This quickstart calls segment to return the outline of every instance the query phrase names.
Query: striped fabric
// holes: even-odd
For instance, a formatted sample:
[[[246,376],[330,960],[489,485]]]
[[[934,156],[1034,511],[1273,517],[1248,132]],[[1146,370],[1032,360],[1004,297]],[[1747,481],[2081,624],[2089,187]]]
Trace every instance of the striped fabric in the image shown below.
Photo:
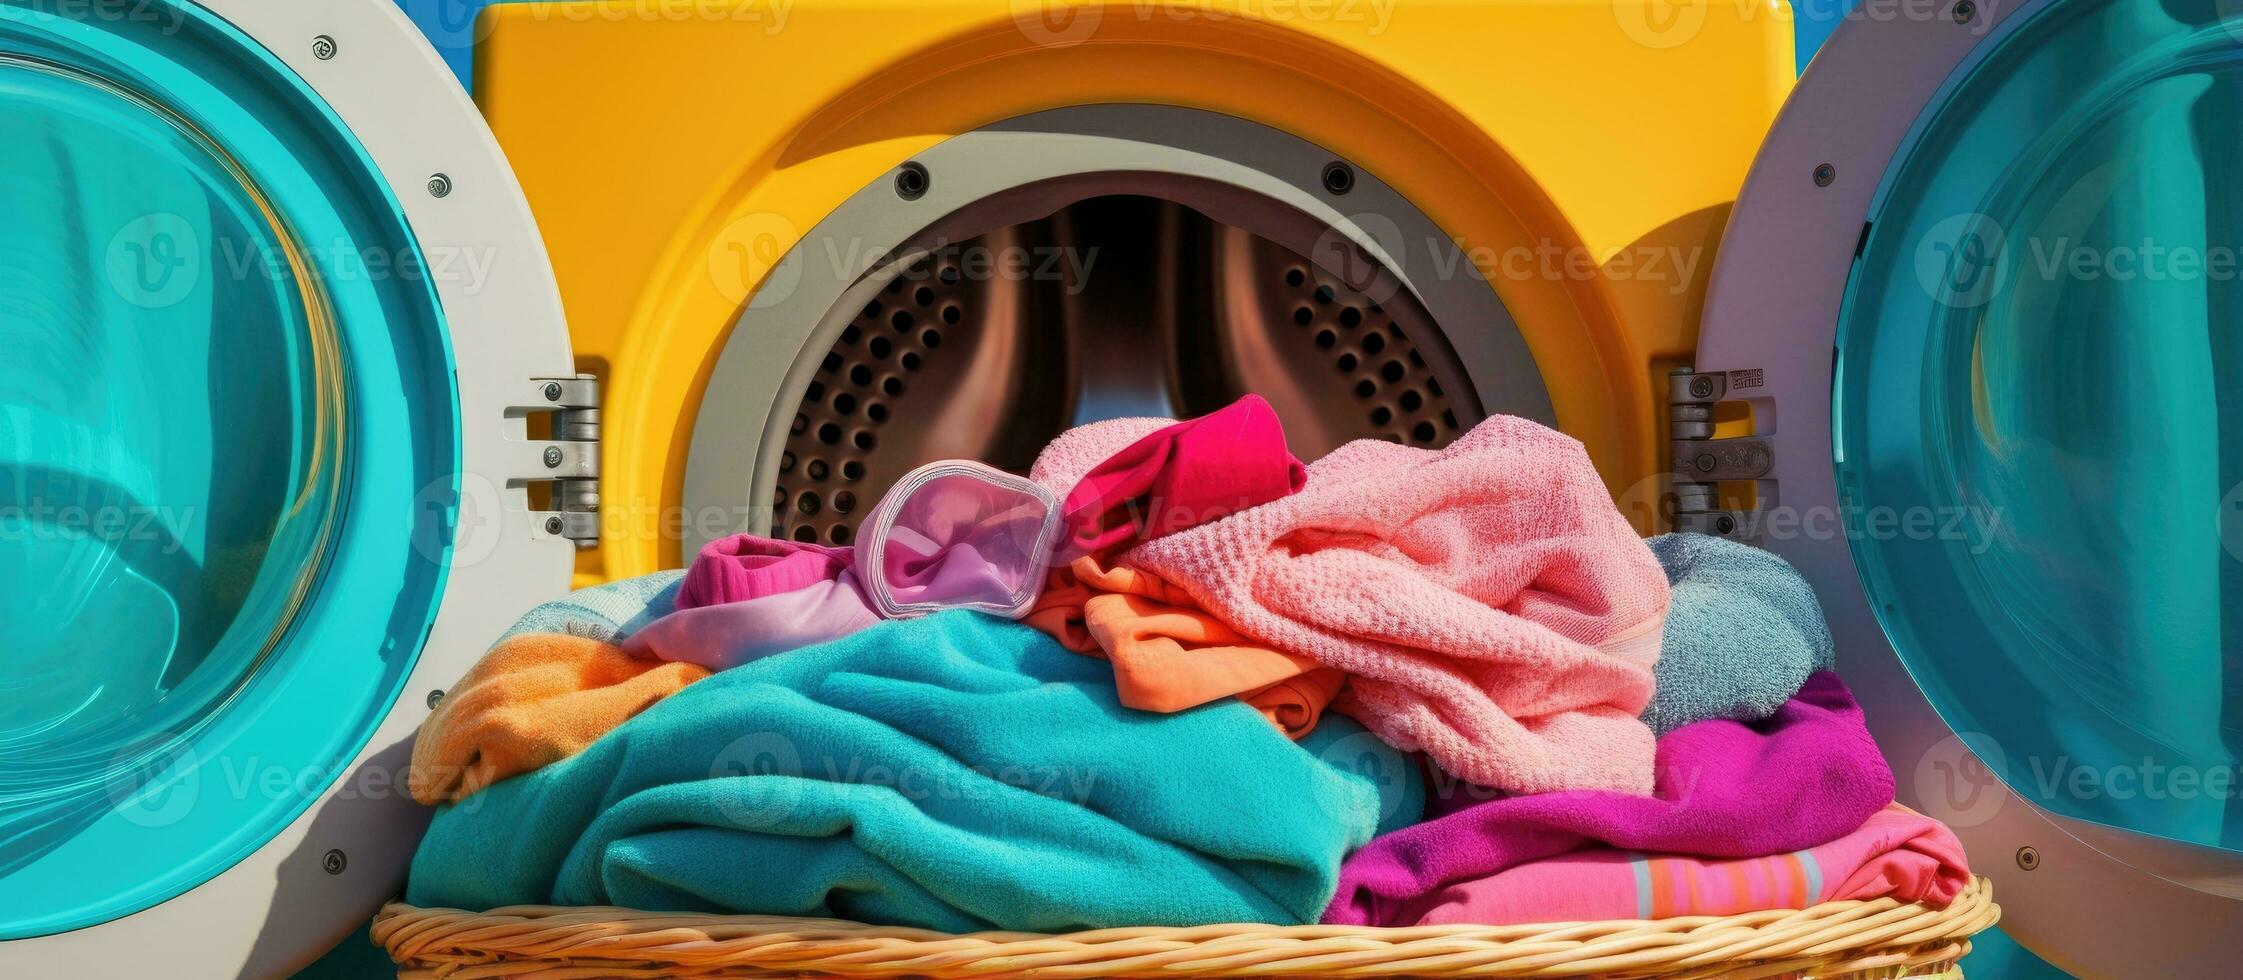
[[[1721,861],[1672,856],[1632,855],[1630,862],[1636,890],[1636,918],[1651,919],[1704,913],[1703,909],[1779,909],[1804,908],[1826,900],[1824,876],[1812,850],[1767,857]]]
[[[1475,923],[1497,925],[1548,922],[1736,914],[1764,909],[1800,909],[1828,901],[1890,897],[1944,906],[1970,881],[1961,846],[1946,826],[1896,804],[1876,813],[1859,830],[1812,849],[1760,857],[1725,860],[1594,847],[1511,868],[1490,876],[1451,885],[1429,896],[1406,921],[1422,924]]]

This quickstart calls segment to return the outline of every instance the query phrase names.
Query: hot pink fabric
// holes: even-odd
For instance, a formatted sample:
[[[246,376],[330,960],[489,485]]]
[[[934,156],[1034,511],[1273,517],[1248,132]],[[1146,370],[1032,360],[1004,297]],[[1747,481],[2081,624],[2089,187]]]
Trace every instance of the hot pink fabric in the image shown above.
[[[838,639],[878,622],[853,570],[854,551],[741,534],[710,543],[697,557],[682,581],[674,609],[624,640],[622,649],[633,656],[696,664],[717,672],[767,656]]]
[[[799,590],[814,584],[833,581],[855,561],[852,549],[778,540],[749,534],[738,534],[706,544],[688,569],[676,599],[676,608],[681,610],[744,601]]]
[[[1071,551],[1065,556],[1100,555],[1135,542],[1197,526],[1298,491],[1305,478],[1305,466],[1287,450],[1283,428],[1273,409],[1258,395],[1248,395],[1218,411],[1157,429],[1108,457],[1073,484],[1061,509]]]
[[[1177,423],[1171,418],[1129,417],[1092,422],[1065,431],[1044,448],[1031,466],[1028,478],[1046,487],[1061,501],[1069,496],[1075,485],[1098,466],[1146,436]]]
[[[1825,844],[1859,827],[1894,800],[1894,774],[1867,728],[1861,707],[1835,673],[1819,672],[1773,716],[1753,723],[1716,718],[1685,726],[1659,740],[1655,792],[1648,797],[1589,791],[1496,796],[1464,784],[1440,787],[1429,799],[1425,821],[1382,835],[1347,857],[1322,921],[1336,925],[1388,925],[1416,921],[1411,911],[1448,887],[1591,846],[1731,859],[1785,853]]]
[[[1591,848],[1521,865],[1487,877],[1451,885],[1431,895],[1423,906],[1391,925],[1479,924],[1486,925],[1732,915],[1771,909],[1802,909],[1824,902],[1886,898],[1946,907],[1971,880],[1961,843],[1945,825],[1894,803],[1872,816],[1862,827],[1836,840],[1806,850],[1744,859],[1718,859]]]
[[[1121,559],[1186,589],[1202,607],[1242,633],[1354,675],[1340,705],[1398,748],[1424,751],[1444,769],[1472,783],[1521,793],[1590,788],[1645,795],[1653,788],[1654,735],[1638,718],[1650,696],[1669,587],[1658,561],[1617,510],[1579,442],[1528,420],[1498,415],[1438,452],[1367,440],[1350,443],[1310,466],[1301,492],[1209,524],[1146,541]]]
[[[842,568],[835,579],[815,582],[800,589],[711,606],[682,607],[651,622],[622,641],[623,651],[633,656],[696,664],[712,671],[721,671],[766,657],[828,642],[854,633],[880,622],[865,600],[852,569]]]

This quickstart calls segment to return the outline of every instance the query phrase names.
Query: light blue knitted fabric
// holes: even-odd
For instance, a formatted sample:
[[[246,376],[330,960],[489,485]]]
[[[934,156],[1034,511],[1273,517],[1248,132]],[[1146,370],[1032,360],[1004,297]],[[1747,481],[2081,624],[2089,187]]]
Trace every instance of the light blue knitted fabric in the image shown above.
[[[1770,716],[1797,692],[1811,673],[1832,668],[1833,641],[1813,590],[1786,561],[1772,553],[1714,536],[1680,533],[1656,537],[1647,542],[1666,570],[1673,594],[1655,674],[1656,691],[1642,718],[1660,736],[1689,723],[1716,718],[1755,722]]]
[[[1315,922],[1332,894],[1342,857],[1380,831],[1415,821],[1425,801],[1416,765],[1347,718],[1328,714],[1308,738],[1294,744],[1252,708],[1233,699],[1167,715],[1121,706],[1109,663],[1070,652],[1035,628],[962,610],[911,620],[885,622],[848,637],[725,670],[662,701],[571,758],[492,786],[438,813],[414,861],[408,894],[414,904],[481,909],[525,902],[814,916],[962,931],[989,929],[1060,931],[1113,926]]]
[[[615,645],[653,620],[672,611],[684,574],[683,570],[669,570],[580,589],[533,608],[501,636],[501,640],[525,633],[557,633],[581,637]]]

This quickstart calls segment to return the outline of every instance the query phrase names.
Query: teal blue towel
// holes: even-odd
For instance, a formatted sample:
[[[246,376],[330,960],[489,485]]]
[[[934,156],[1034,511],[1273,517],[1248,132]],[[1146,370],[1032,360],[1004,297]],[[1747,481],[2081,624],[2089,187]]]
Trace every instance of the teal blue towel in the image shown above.
[[[1697,721],[1719,718],[1756,722],[1772,715],[1798,692],[1811,673],[1832,668],[1833,642],[1812,589],[1787,562],[1772,553],[1714,536],[1677,533],[1651,538],[1648,544],[1666,569],[1673,597],[1664,627],[1661,654],[1655,669],[1656,693],[1642,717],[1658,735]]]
[[[1416,766],[1347,719],[1328,715],[1311,738],[1295,745],[1250,707],[1232,700],[1166,716],[1122,707],[1107,662],[1070,652],[1031,627],[962,611],[879,625],[838,641],[756,661],[688,687],[564,762],[495,785],[438,813],[414,861],[408,893],[413,904],[478,909],[529,903],[818,916],[955,931],[990,929],[1053,931],[1132,925],[1315,922],[1332,894],[1341,858],[1379,832],[1415,821],[1425,794]]]

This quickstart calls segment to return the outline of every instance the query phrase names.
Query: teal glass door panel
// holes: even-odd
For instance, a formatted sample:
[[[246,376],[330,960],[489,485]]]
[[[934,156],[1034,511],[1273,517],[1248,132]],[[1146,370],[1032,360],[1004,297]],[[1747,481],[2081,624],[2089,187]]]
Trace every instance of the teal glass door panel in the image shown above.
[[[0,650],[0,940],[100,923],[163,900],[215,875],[271,837],[333,781],[392,703],[425,633],[443,579],[457,468],[456,404],[440,310],[409,227],[364,152],[304,84],[235,29],[192,4],[91,4],[62,1],[0,4],[0,433],[0,616],[12,633]]]
[[[101,788],[171,746],[143,743],[156,731],[168,742],[189,736],[247,683],[321,567],[338,501],[339,385],[323,297],[292,275],[249,277],[209,274],[229,256],[281,255],[295,247],[230,170],[231,161],[176,118],[107,82],[56,63],[0,53],[0,131],[28,136],[35,152],[12,152],[0,165],[7,214],[0,291],[11,310],[0,322],[0,348],[30,356],[12,369],[4,407],[11,504],[0,528],[14,544],[0,553],[0,617],[19,625],[13,654],[0,662],[0,731],[7,734],[6,789],[10,810],[69,812],[102,796]]]
[[[1850,541],[1871,600],[1899,654],[1943,715],[2019,794],[2059,814],[2230,850],[2243,844],[2237,765],[2243,751],[2243,347],[2243,8],[2213,0],[2058,0],[2014,13],[1934,102],[1882,185],[1840,322],[1834,439]]]

